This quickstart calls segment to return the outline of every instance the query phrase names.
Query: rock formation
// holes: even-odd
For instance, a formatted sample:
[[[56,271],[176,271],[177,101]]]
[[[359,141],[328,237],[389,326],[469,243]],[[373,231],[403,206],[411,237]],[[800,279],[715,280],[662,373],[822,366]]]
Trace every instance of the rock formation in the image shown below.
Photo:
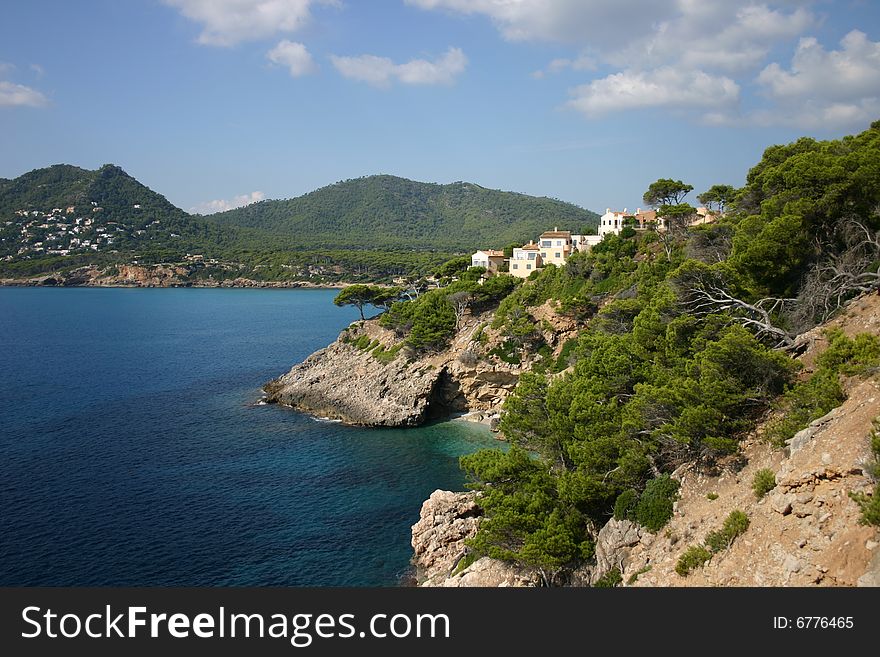
[[[287,405],[317,416],[338,419],[350,424],[373,426],[415,426],[423,423],[427,418],[443,371],[424,364],[411,364],[401,357],[385,365],[370,354],[342,341],[336,341],[332,345],[313,354],[286,374],[266,385],[267,401]]]
[[[469,553],[464,541],[474,536],[477,530],[481,513],[475,493],[458,493],[436,489],[423,504],[419,520],[412,528],[412,542],[417,580],[420,586],[466,587],[535,586],[541,581],[537,574],[485,556],[458,571],[459,566]]]
[[[516,385],[521,369],[507,364],[460,357],[472,348],[470,338],[475,328],[491,320],[491,312],[469,318],[448,349],[440,353],[416,356],[402,351],[391,360],[375,357],[379,345],[384,350],[400,348],[399,339],[375,320],[354,323],[331,345],[313,354],[282,376],[266,384],[267,401],[286,405],[317,416],[338,419],[350,424],[369,426],[416,426],[428,420],[466,413],[468,419],[490,423],[497,418],[501,404]]]

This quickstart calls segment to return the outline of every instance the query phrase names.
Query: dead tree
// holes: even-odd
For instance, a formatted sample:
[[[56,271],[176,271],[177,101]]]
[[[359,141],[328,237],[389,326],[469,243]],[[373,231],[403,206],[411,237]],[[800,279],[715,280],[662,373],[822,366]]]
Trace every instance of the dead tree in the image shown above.
[[[795,336],[775,323],[774,318],[796,302],[796,299],[785,299],[770,297],[764,298],[751,303],[736,297],[729,292],[729,288],[722,274],[703,266],[692,268],[682,274],[674,283],[680,304],[689,313],[698,316],[721,313],[728,313],[736,322],[749,329],[760,339],[768,341],[774,348],[789,349],[794,346]]]
[[[832,244],[823,245],[823,250],[831,255],[816,263],[805,276],[798,299],[796,318],[797,324],[808,328],[826,320],[849,299],[859,294],[880,290],[880,267],[877,262],[880,257],[880,232],[873,230],[857,219],[850,218],[841,222],[832,237]]]
[[[460,330],[464,316],[473,301],[473,295],[469,292],[461,291],[452,294],[447,297],[455,312],[456,322],[456,330]]]

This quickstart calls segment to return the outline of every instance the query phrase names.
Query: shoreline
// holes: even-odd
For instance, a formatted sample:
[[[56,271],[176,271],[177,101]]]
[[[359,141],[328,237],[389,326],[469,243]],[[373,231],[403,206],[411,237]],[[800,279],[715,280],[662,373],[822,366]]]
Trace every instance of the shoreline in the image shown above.
[[[0,287],[53,288],[112,288],[135,289],[317,289],[343,289],[354,283],[315,283],[304,281],[254,281],[250,280],[246,283],[227,282],[208,284],[191,283],[158,285],[152,284],[147,285],[128,283],[105,283],[95,284],[85,283],[52,285],[43,283],[41,279],[0,279]]]

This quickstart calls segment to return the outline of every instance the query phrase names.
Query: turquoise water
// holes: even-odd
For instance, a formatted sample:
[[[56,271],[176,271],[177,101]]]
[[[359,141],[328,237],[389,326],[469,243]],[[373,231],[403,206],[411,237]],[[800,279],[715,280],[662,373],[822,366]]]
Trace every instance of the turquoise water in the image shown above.
[[[485,428],[457,421],[408,430],[354,428],[317,420],[278,406],[258,405],[261,385],[335,338],[358,312],[333,306],[333,290],[74,289],[0,288],[0,500],[0,585],[255,585],[377,586],[398,584],[411,557],[410,532],[423,500],[436,488],[462,488],[457,456],[497,443]]]

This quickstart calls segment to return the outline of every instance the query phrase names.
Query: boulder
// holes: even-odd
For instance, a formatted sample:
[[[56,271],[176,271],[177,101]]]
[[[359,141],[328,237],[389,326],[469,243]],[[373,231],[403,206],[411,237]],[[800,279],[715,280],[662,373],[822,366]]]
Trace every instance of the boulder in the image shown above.
[[[617,567],[622,573],[625,569],[631,553],[632,547],[640,543],[643,535],[649,532],[637,524],[628,520],[617,520],[612,518],[598,533],[595,550],[596,565],[591,574],[591,583],[595,583],[610,571]]]
[[[416,577],[427,586],[437,585],[450,576],[467,552],[465,540],[474,536],[478,527],[481,511],[476,500],[476,493],[459,493],[437,489],[423,504],[418,522],[413,526],[411,543],[414,551],[413,563],[416,569]]]

